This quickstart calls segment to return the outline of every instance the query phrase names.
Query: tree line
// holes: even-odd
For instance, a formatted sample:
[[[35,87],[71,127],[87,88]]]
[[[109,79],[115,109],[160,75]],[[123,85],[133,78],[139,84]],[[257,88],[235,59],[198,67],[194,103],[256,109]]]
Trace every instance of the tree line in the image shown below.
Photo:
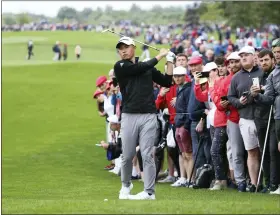
[[[81,11],[78,11],[74,8],[65,6],[60,8],[56,17],[47,17],[43,15],[37,15],[24,13],[22,14],[3,14],[2,19],[2,23],[10,25],[13,24],[23,24],[31,22],[37,22],[43,19],[45,19],[51,22],[70,23],[74,21],[83,24],[109,24],[113,23],[117,24],[121,21],[128,20],[137,25],[142,23],[149,24],[172,24],[170,23],[181,24],[188,23],[193,24],[204,23],[225,24],[234,27],[251,27],[260,28],[267,24],[280,24],[280,20],[279,16],[280,6],[279,2],[267,1],[260,2],[244,1],[225,1],[223,2],[209,2],[195,3],[194,5],[186,7],[163,7],[159,4],[154,6],[149,10],[142,10],[137,4],[133,4],[129,10],[114,10],[112,6],[108,5],[105,9],[99,8],[95,9],[89,8],[85,8]]]

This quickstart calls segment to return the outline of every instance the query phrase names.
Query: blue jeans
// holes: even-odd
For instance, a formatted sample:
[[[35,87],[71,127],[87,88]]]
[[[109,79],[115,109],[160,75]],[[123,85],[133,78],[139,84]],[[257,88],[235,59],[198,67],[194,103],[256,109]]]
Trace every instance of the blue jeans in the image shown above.
[[[197,126],[199,122],[197,121],[192,121],[191,124],[191,130],[192,146],[193,152],[192,152],[194,160],[197,155],[197,161],[195,165],[196,170],[197,169],[205,164],[211,164],[211,156],[210,152],[211,144],[210,134],[207,128],[200,135],[196,130],[196,126]],[[197,154],[199,144],[199,140],[203,137],[201,137],[202,135],[204,136],[201,144],[203,144],[202,145],[198,153]]]

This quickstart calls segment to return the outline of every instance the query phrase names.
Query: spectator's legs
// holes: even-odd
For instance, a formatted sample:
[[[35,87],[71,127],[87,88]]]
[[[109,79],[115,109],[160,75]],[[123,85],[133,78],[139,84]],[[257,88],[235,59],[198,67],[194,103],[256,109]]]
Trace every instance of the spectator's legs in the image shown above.
[[[240,119],[239,124],[242,137],[244,142],[245,148],[248,152],[248,157],[247,162],[251,183],[256,186],[257,185],[257,181],[260,164],[260,163],[259,142],[257,136],[257,130],[254,121],[241,118]]]
[[[275,124],[273,121],[270,126],[271,126],[270,133],[270,140],[268,144],[269,144],[270,152],[270,183],[271,185],[275,185],[277,189],[278,184],[279,186],[280,184],[280,151],[278,151],[277,144],[276,136],[275,131]]]
[[[256,125],[259,143],[260,145],[260,161],[263,153],[263,150],[265,150],[265,151],[262,168],[263,176],[264,174],[265,185],[269,185],[270,179],[270,148],[269,150],[270,134],[268,137],[266,145],[266,148],[264,149],[264,145],[267,128],[268,124],[264,120],[256,119],[254,121]],[[262,182],[262,178],[261,176],[260,185]],[[270,129],[271,131],[271,128]]]
[[[226,145],[228,138],[226,131],[226,127],[216,127],[215,130],[213,141],[211,149],[211,154],[214,168],[215,174],[215,179],[220,181],[227,180],[227,176],[228,166],[226,151]]]
[[[233,163],[234,177],[237,184],[241,183],[246,181],[244,166],[245,166],[245,161],[244,157],[245,151],[243,140],[240,132],[239,125],[229,120],[228,119],[227,126],[227,130],[229,141],[231,147]]]

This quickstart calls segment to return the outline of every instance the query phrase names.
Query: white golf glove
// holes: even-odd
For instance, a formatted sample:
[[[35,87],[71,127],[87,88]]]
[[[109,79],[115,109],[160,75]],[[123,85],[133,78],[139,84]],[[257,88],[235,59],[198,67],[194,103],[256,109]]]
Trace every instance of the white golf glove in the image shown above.
[[[174,60],[176,56],[174,53],[169,51],[166,57],[167,62],[169,62],[174,63]]]

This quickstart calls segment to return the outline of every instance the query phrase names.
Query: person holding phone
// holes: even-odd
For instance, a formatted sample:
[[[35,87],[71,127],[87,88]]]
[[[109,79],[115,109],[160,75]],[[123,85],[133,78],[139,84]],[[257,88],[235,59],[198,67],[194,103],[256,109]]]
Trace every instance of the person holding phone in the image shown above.
[[[276,65],[275,68],[270,74],[267,79],[266,84],[265,90],[264,94],[262,94],[257,90],[253,90],[253,94],[255,102],[261,103],[267,105],[274,105],[274,112],[275,130],[276,136],[278,143],[278,150],[280,153],[280,38],[278,38],[272,41],[272,51],[274,55],[276,61]],[[269,193],[274,194],[280,194],[280,179],[278,173],[279,175],[279,166],[277,166],[277,176],[278,187],[274,192],[272,191]]]
[[[220,98],[219,93],[220,89],[219,86],[223,79],[219,77],[218,73],[219,73],[218,67],[215,62],[210,62],[204,66],[202,74],[208,72],[209,74],[209,79],[208,88],[203,92],[196,82],[195,91],[197,99],[201,99],[204,97],[204,101],[208,100],[210,104],[212,103],[213,108],[211,108],[208,119],[211,123],[211,127],[210,129],[212,138],[211,155],[215,173],[215,183],[211,190],[221,190],[227,188],[227,174],[228,170],[227,151],[227,146],[226,146],[228,139],[227,133],[226,131],[227,117],[224,111],[220,111],[216,106],[220,102]]]
[[[197,79],[193,78],[191,84],[192,84],[191,89],[187,112],[190,113],[189,117],[191,121],[191,135],[192,141],[193,157],[197,157],[197,161],[195,166],[195,170],[207,163],[209,164],[211,161],[210,150],[211,144],[211,140],[209,132],[205,126],[202,130],[198,131],[199,124],[204,115],[204,114],[208,114],[208,110],[204,102],[205,101],[200,101],[196,98],[195,93],[195,83]],[[196,74],[203,71],[203,61],[201,57],[195,56],[196,57],[191,57],[188,63],[192,75],[194,78]],[[199,140],[203,138],[202,142],[203,146],[203,150],[198,151]]]
[[[229,140],[229,144],[231,149],[232,161],[232,166],[233,170],[234,178],[237,184],[237,188],[239,192],[246,192],[246,180],[244,166],[245,168],[245,163],[244,156],[245,152],[243,140],[240,132],[239,123],[239,115],[238,111],[234,106],[230,104],[227,97],[231,81],[234,75],[241,71],[241,66],[240,57],[237,52],[233,52],[226,58],[229,63],[230,73],[223,81],[220,85],[221,89],[220,94],[221,99],[219,105],[218,103],[216,108],[227,113],[227,133]]]
[[[258,172],[260,167],[260,158],[259,143],[257,135],[257,131],[256,126],[254,120],[254,113],[255,103],[252,97],[249,92],[250,88],[253,84],[252,78],[256,78],[261,76],[263,72],[258,66],[254,66],[254,56],[255,52],[254,48],[249,46],[244,46],[239,52],[242,67],[241,71],[234,75],[231,81],[230,86],[228,93],[228,97],[229,103],[237,109],[240,116],[239,125],[240,130],[244,144],[245,148],[248,153],[248,158],[247,163],[250,177],[252,185],[249,188],[250,192],[255,192],[257,183],[258,176]]]

